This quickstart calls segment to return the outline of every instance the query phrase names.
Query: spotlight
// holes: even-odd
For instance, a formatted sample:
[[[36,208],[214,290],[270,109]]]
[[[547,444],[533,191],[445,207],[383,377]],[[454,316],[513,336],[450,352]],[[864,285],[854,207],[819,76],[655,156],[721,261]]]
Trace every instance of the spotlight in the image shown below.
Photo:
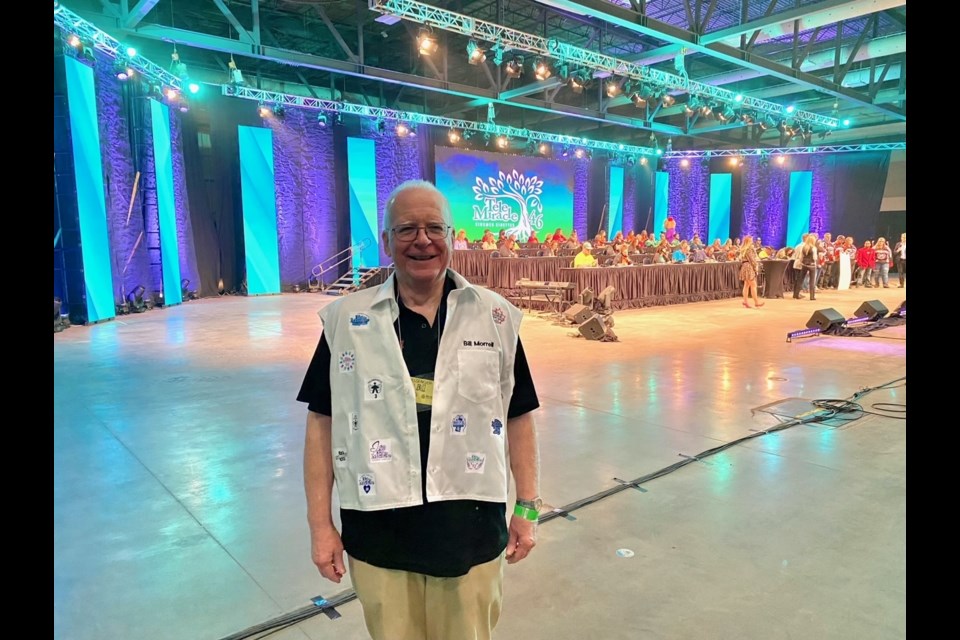
[[[182,279],[181,284],[181,295],[183,300],[193,300],[197,299],[197,295],[195,290],[189,290],[190,280],[188,279]]]
[[[483,49],[478,46],[475,40],[470,39],[467,46],[468,62],[472,65],[478,65],[482,63],[486,60],[486,55]]]
[[[851,120],[848,118],[846,118],[841,121],[842,126],[845,127],[849,127],[851,124]]]
[[[323,128],[327,127],[329,123],[328,117],[326,113],[322,112],[318,114],[317,121],[318,125]]]
[[[539,80],[545,80],[552,76],[552,72],[549,66],[539,55],[534,61],[534,71],[535,77]]]
[[[675,98],[671,94],[664,92],[661,99],[661,102],[664,107],[668,107],[672,106],[675,102]]]
[[[146,305],[144,301],[143,296],[145,289],[142,285],[138,285],[128,294],[126,299],[131,313],[142,313],[146,311]]]
[[[71,34],[67,39],[67,43],[74,48],[79,50],[82,46],[82,42],[80,38],[77,34]]]
[[[540,143],[538,147],[538,151],[540,154],[545,156],[549,154],[550,150],[549,144],[545,143]]]
[[[459,143],[461,139],[461,136],[458,130],[451,128],[448,132],[447,136],[450,143],[455,144]]]
[[[496,146],[501,149],[505,149],[509,147],[509,140],[507,136],[501,135],[496,138]]]
[[[640,160],[640,164],[644,166],[645,166],[649,163],[648,162],[646,157],[641,157]]]
[[[258,113],[261,118],[265,118],[269,116],[271,112],[269,108],[268,108],[262,101],[258,103]]]
[[[701,105],[700,110],[701,116],[706,117],[710,116],[713,110],[712,106],[705,102]]]
[[[588,73],[582,70],[576,72],[570,76],[569,85],[572,91],[576,94],[582,94],[583,91],[588,81]]]
[[[728,161],[729,165],[734,167],[738,165],[738,159],[735,157],[730,157]]]
[[[685,168],[689,167],[690,163],[688,158],[683,158],[680,162],[680,166],[684,168]]]
[[[795,106],[793,105],[787,105],[789,106],[785,107],[785,112],[788,114],[792,114],[795,110]]]
[[[135,75],[135,70],[130,66],[126,60],[116,59],[113,64],[114,73],[118,80],[125,81]]]
[[[576,158],[580,159],[584,158],[585,153],[583,149],[581,148],[577,148],[574,153],[574,154]]]
[[[778,155],[776,158],[776,163],[781,166],[785,164],[787,158],[783,155]]]
[[[644,107],[647,103],[646,99],[644,98],[639,90],[632,92],[630,98],[637,108]]]
[[[129,58],[133,58],[137,56],[137,50],[133,47],[131,46],[126,48],[126,54]]]
[[[510,78],[519,78],[523,72],[523,60],[522,56],[515,56],[511,61],[506,64],[505,71],[506,75]]]
[[[383,119],[378,119],[375,124],[375,125],[377,132],[381,134],[385,132],[386,128],[386,123]]]
[[[617,96],[620,92],[620,85],[616,80],[612,79],[606,83],[605,88],[605,93],[609,98],[613,98]]]
[[[197,94],[200,90],[200,85],[197,83],[193,82],[188,84],[188,89],[191,94]]]
[[[730,121],[734,119],[736,115],[733,109],[729,105],[725,105],[720,111],[718,117],[720,121],[725,123]]]
[[[737,93],[734,98],[735,102],[739,103],[743,102],[744,98],[743,94]]]
[[[282,104],[276,104],[273,108],[273,113],[276,118],[281,119],[285,116],[285,106]]]
[[[421,29],[418,36],[418,50],[421,55],[431,55],[437,51],[439,47],[436,39],[430,30],[426,29]]]
[[[752,124],[755,120],[755,115],[748,112],[743,112],[740,117],[742,122],[747,125]]]
[[[565,145],[564,145],[561,152],[561,157],[565,157],[563,158],[569,157],[570,151],[569,146]]]
[[[399,122],[396,126],[395,130],[398,137],[407,137],[411,132],[409,127],[403,122]]]
[[[179,92],[174,87],[168,87],[164,90],[164,94],[168,100],[175,100],[179,96]]]
[[[187,99],[182,96],[179,102],[178,108],[181,113],[185,113],[189,111],[190,108]]]

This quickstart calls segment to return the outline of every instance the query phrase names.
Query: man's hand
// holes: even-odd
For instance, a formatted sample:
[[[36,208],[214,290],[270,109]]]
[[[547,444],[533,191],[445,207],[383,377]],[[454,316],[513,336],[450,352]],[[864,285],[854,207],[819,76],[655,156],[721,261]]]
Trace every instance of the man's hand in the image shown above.
[[[509,564],[512,564],[524,559],[532,550],[536,543],[537,523],[526,519],[516,515],[512,515],[509,527],[509,536],[506,551],[506,557]]]
[[[340,583],[341,578],[346,572],[343,557],[344,548],[339,534],[335,528],[331,526],[311,530],[312,560],[324,578],[336,583]]]

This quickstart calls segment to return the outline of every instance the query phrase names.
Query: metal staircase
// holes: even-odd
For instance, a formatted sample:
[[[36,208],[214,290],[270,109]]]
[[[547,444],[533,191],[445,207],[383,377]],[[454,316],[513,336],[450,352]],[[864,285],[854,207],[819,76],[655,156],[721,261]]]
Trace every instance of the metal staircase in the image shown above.
[[[379,281],[371,282],[387,268],[377,266],[370,267],[358,266],[349,266],[346,272],[330,284],[326,283],[325,279],[338,271],[341,265],[351,265],[355,253],[363,251],[368,245],[368,241],[363,241],[339,252],[323,261],[314,267],[308,280],[308,290],[312,292],[323,292],[329,295],[344,295],[364,288]]]

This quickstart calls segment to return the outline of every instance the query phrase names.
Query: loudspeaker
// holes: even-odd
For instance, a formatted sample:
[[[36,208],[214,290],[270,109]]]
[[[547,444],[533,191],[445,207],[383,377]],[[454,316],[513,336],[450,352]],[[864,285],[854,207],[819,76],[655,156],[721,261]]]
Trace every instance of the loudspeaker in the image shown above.
[[[889,310],[883,303],[878,300],[871,300],[863,302],[854,314],[857,318],[868,317],[874,321],[884,317],[888,314]]]
[[[590,319],[593,314],[590,308],[582,304],[572,304],[564,313],[564,317],[569,321],[578,325],[583,323]]]
[[[594,316],[581,324],[578,328],[579,333],[589,340],[599,340],[603,338],[605,334],[605,328],[602,321],[596,316]]]
[[[825,331],[831,327],[837,325],[841,325],[845,322],[845,318],[833,308],[816,310],[806,325],[810,329],[818,328],[822,331]]]

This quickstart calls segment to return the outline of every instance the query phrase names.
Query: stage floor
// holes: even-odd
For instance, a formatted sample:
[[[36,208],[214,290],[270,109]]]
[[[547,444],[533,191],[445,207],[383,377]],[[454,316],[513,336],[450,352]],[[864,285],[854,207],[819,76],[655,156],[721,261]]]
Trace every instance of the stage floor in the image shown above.
[[[216,640],[350,588],[324,581],[311,563],[302,484],[304,406],[294,400],[322,327],[315,311],[331,298],[303,293],[267,297],[206,299],[88,327],[74,327],[54,336],[54,637],[72,640]],[[905,638],[906,421],[869,415],[841,426],[803,425],[757,438],[544,524],[532,557],[506,569],[504,612],[495,636],[504,639],[668,639]],[[527,313],[521,333],[542,405],[536,416],[541,441],[542,497],[555,508],[644,475],[779,422],[760,408],[789,399],[846,398],[863,388],[883,385],[906,376],[906,326],[881,330],[872,337],[813,337],[786,343],[786,332],[803,328],[814,310],[832,307],[848,318],[863,300],[879,299],[892,310],[905,298],[905,288],[822,291],[816,300],[773,299],[760,309],[744,309],[736,299],[617,312],[618,343],[590,342],[538,315]],[[271,640],[366,639],[359,602],[341,606],[339,620],[320,615],[270,636]],[[905,380],[859,399],[867,411],[876,403],[906,404]]]

